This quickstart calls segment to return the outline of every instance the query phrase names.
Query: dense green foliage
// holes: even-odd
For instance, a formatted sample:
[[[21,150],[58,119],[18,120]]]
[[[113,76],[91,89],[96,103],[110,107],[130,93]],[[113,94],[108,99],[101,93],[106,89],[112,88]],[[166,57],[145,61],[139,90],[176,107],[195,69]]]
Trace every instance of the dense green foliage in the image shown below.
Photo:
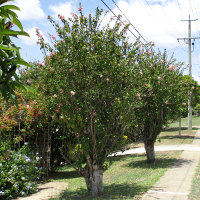
[[[19,66],[22,65],[31,66],[20,57],[19,48],[12,41],[10,37],[17,37],[18,35],[29,36],[26,32],[23,31],[23,27],[20,21],[19,20],[17,14],[12,10],[20,10],[17,6],[11,5],[3,5],[11,0],[4,0],[0,2],[0,91],[5,99],[8,100],[11,96],[13,100],[14,98],[15,100],[15,94],[14,90],[17,88],[22,88],[26,89],[24,87],[19,81],[16,71]],[[11,29],[13,25],[16,25],[20,30],[21,31],[16,31]]]

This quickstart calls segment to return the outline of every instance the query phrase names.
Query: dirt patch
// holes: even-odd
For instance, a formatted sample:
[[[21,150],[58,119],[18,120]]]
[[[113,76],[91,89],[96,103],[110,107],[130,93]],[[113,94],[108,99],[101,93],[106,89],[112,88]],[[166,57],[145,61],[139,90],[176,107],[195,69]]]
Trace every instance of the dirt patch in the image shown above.
[[[47,182],[49,183],[42,184],[38,186],[38,192],[31,195],[27,197],[21,197],[15,200],[47,200],[54,197],[58,196],[61,193],[65,191],[68,185],[66,182]]]

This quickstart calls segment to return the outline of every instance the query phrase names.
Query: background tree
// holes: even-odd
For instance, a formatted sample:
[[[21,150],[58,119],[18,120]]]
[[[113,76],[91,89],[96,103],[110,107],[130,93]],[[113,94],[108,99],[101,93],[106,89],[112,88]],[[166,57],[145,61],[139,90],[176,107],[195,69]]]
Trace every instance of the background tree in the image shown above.
[[[187,98],[187,93],[190,86],[187,79],[185,79],[181,72],[181,63],[176,63],[173,58],[167,60],[167,56],[166,52],[162,53],[160,52],[156,53],[151,46],[146,46],[140,49],[140,55],[142,56],[138,56],[137,65],[135,69],[137,76],[135,76],[137,83],[136,87],[138,92],[136,98],[138,102],[138,106],[134,109],[136,118],[138,131],[143,140],[146,152],[147,158],[147,163],[154,163],[155,159],[154,144],[158,135],[159,135],[163,128],[170,121],[168,120],[177,119],[179,115],[181,107],[186,106]]]
[[[41,76],[40,83],[40,88],[44,93],[45,100],[49,105],[49,114],[55,121],[59,121],[62,130],[60,137],[62,141],[61,152],[66,161],[72,165],[85,179],[88,191],[93,196],[99,196],[103,193],[102,183],[104,163],[109,154],[119,149],[123,145],[127,138],[126,134],[134,124],[134,119],[132,99],[132,95],[135,91],[133,81],[135,57],[139,48],[138,41],[133,45],[129,45],[126,36],[126,31],[128,26],[123,27],[119,16],[116,20],[112,28],[109,24],[103,28],[100,28],[102,11],[97,8],[95,16],[84,17],[82,13],[82,8],[79,7],[80,15],[72,14],[72,19],[66,20],[63,16],[59,16],[63,24],[59,25],[50,16],[49,19],[55,28],[59,37],[51,36],[53,46],[44,43],[44,41],[38,30],[39,42],[43,51],[50,54],[45,57],[44,62],[39,64]]]

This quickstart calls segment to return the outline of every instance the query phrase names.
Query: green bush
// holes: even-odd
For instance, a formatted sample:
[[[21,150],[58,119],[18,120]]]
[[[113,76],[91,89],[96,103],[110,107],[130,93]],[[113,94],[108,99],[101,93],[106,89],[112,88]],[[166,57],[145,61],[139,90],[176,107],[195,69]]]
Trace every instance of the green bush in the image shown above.
[[[14,198],[18,196],[26,196],[31,193],[33,193],[36,189],[36,180],[40,177],[41,173],[41,171],[37,166],[40,158],[30,152],[28,145],[24,145],[23,147],[18,150],[9,150],[8,146],[9,145],[4,143],[0,148],[0,199],[10,199]]]
[[[200,104],[197,104],[194,109],[196,115],[197,114],[199,117],[200,115]]]

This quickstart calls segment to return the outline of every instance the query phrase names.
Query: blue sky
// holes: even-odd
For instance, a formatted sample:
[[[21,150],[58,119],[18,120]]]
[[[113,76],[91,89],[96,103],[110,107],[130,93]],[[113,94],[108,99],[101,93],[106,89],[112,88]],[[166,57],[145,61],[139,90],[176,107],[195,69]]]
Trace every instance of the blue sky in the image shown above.
[[[157,48],[164,49],[165,47],[170,56],[173,52],[178,61],[184,62],[186,67],[188,64],[188,48],[187,41],[181,40],[178,43],[177,38],[184,38],[188,36],[188,22],[183,22],[180,20],[187,20],[190,14],[192,19],[199,19],[199,20],[192,22],[192,37],[200,37],[200,0],[114,0],[131,22],[146,40],[155,42]],[[80,1],[82,3],[83,11],[86,15],[90,13],[94,13],[95,9],[97,6],[105,10],[108,10],[100,0],[14,0],[14,4],[19,6],[21,10],[18,14],[25,30],[30,34],[31,38],[21,37],[15,43],[22,48],[21,51],[21,55],[25,60],[30,61],[42,60],[43,56],[41,51],[36,43],[37,42],[37,38],[35,34],[35,29],[39,28],[44,37],[49,41],[48,33],[53,33],[53,29],[50,23],[47,19],[47,16],[50,15],[55,18],[59,14],[64,15],[66,18],[70,16],[71,12],[77,13]],[[194,41],[194,46],[192,54],[192,72],[194,79],[200,81],[200,39]],[[104,0],[107,5],[117,14],[121,14],[115,5],[112,0]],[[130,41],[134,41],[135,37],[129,33]],[[131,30],[137,37],[138,35],[132,26]],[[109,12],[107,15],[108,19],[113,15]],[[184,74],[188,74],[187,70],[185,70]]]

